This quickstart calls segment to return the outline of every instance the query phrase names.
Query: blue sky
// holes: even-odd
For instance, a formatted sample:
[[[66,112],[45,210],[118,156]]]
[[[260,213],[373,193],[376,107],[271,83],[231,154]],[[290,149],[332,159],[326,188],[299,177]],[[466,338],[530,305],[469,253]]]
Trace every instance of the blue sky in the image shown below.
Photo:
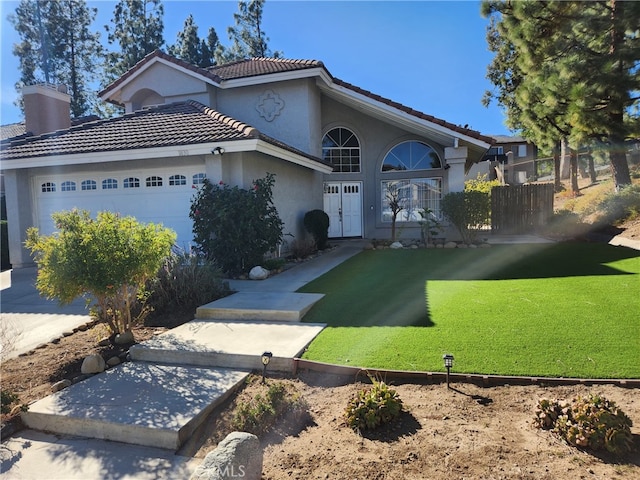
[[[481,103],[483,92],[492,87],[485,77],[492,55],[487,49],[485,34],[488,21],[480,16],[480,1],[291,1],[267,0],[263,17],[263,27],[270,40],[269,45],[272,50],[281,50],[286,58],[322,60],[333,76],[423,112],[459,125],[466,125],[485,134],[508,134],[502,111],[496,105],[486,109]],[[237,1],[165,1],[164,36],[166,43],[173,44],[189,13],[193,15],[202,38],[212,25],[224,45],[229,45],[226,28],[233,24],[233,13],[237,12]],[[11,52],[12,44],[19,39],[6,17],[15,10],[19,2],[0,0],[1,28],[1,77],[0,104],[2,125],[21,121],[20,110],[12,104],[17,96],[14,85],[19,77],[18,62]],[[106,45],[106,36],[103,25],[110,23],[116,1],[88,1],[99,10],[94,27],[100,30]]]

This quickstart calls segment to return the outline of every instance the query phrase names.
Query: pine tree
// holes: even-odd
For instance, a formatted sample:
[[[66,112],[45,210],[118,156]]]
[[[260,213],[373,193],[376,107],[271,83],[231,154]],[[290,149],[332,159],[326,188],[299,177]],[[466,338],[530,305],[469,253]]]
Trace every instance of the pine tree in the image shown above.
[[[13,46],[13,53],[19,58],[21,75],[20,80],[16,85],[18,90],[27,85],[45,82],[51,84],[63,84],[68,87],[71,98],[71,112],[73,116],[80,116],[90,112],[98,97],[88,84],[96,78],[101,52],[99,33],[90,31],[90,26],[96,15],[96,9],[87,7],[85,0],[63,0],[59,1],[33,0],[22,0],[16,10],[9,18],[21,38],[21,42]]]
[[[190,14],[185,21],[183,30],[177,33],[177,43],[168,48],[168,52],[172,55],[185,61],[191,64],[200,66],[202,62],[202,48],[201,41],[198,35],[198,28],[194,21],[193,16]]]
[[[279,58],[283,55],[281,51],[272,52],[268,47],[268,43],[269,39],[262,29],[262,17],[265,0],[251,0],[248,2],[240,0],[238,4],[238,13],[234,14],[235,27],[228,27],[229,39],[233,41],[232,46],[226,49],[221,47],[216,51],[216,59],[219,64],[227,62],[255,57],[268,57]]]
[[[216,65],[216,61],[215,52],[220,48],[220,44],[218,36],[214,28],[210,26],[206,40],[201,40],[201,62],[200,66],[204,68],[210,67]]]
[[[631,112],[638,106],[639,98],[633,96],[640,88],[637,66],[640,61],[640,46],[638,38],[638,26],[640,22],[640,9],[637,3],[629,3],[616,0],[602,0],[590,2],[567,2],[561,1],[485,2],[482,9],[484,14],[497,14],[490,27],[489,45],[497,54],[489,69],[489,78],[499,90],[498,94],[489,93],[486,99],[494,98],[506,108],[512,125],[521,127],[525,136],[543,145],[557,142],[557,138],[565,138],[573,149],[596,142],[608,144],[610,148],[610,159],[616,187],[631,183],[624,148],[624,141],[637,127],[638,115]],[[495,63],[505,59],[509,60],[505,66]],[[571,170],[576,171],[574,161]]]
[[[107,57],[106,82],[111,82],[123,74],[150,53],[162,47],[164,43],[163,34],[164,27],[163,20],[164,9],[161,0],[120,0],[113,11],[112,26],[105,25],[109,44],[118,44],[120,51],[109,52]]]

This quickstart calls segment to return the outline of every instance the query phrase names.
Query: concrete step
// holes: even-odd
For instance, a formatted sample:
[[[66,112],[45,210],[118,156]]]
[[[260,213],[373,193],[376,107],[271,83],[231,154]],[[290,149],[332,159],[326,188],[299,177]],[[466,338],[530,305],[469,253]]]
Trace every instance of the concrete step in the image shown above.
[[[199,366],[218,367],[252,370],[262,370],[261,356],[265,351],[271,352],[273,356],[268,367],[269,371],[293,372],[293,359],[301,355],[310,342],[323,330],[325,324],[313,324],[266,321],[223,321],[196,319],[130,348],[130,354],[133,360],[139,361],[184,364]]]
[[[237,320],[284,321],[299,322],[315,303],[322,298],[324,294],[308,294],[288,292],[238,292],[231,295],[197,308],[196,313],[196,319]]]
[[[38,430],[168,449],[177,450],[214,408],[222,402],[237,389],[249,374],[245,371],[217,368],[207,368],[179,365],[153,364],[142,362],[128,362],[49,396],[30,405],[28,411],[21,414],[26,427]]]

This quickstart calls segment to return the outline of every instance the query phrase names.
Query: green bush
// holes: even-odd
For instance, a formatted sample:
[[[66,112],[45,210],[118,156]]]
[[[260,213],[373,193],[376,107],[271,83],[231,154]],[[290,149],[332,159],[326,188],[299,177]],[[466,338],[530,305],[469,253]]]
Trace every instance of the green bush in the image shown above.
[[[464,184],[465,186],[464,191],[478,191],[490,195],[493,187],[497,186],[501,186],[501,182],[497,179],[491,180],[487,180],[488,175],[478,173],[477,178],[467,180]]]
[[[616,224],[635,217],[640,216],[640,185],[627,185],[617,192],[613,192],[607,195],[599,204],[598,209],[602,211],[602,216],[601,221],[611,224]]]
[[[579,214],[569,210],[563,209],[554,213],[546,225],[542,227],[542,233],[554,237],[573,237],[581,235],[588,231],[589,226],[583,223]]]
[[[34,254],[38,269],[36,288],[47,298],[56,299],[62,304],[67,304],[80,296],[91,296],[96,300],[93,311],[99,320],[107,323],[112,333],[122,333],[130,330],[134,323],[141,320],[148,311],[144,308],[137,312],[138,300],[147,280],[156,274],[163,260],[170,252],[177,235],[171,230],[155,224],[139,224],[134,217],[124,217],[112,212],[99,212],[93,220],[87,210],[71,210],[52,214],[58,233],[48,236],[40,236],[36,228],[30,228],[27,232],[26,246]]]
[[[316,209],[307,212],[304,217],[303,223],[306,230],[308,232],[312,235],[315,240],[317,248],[320,250],[325,250],[328,246],[328,241],[329,217],[323,210]]]
[[[399,416],[403,408],[403,404],[396,391],[390,388],[385,382],[376,380],[371,378],[373,383],[371,387],[360,390],[350,401],[345,411],[345,417],[347,425],[355,431],[360,432],[367,430],[372,430],[382,425],[390,422]]]
[[[0,413],[5,414],[10,413],[12,409],[12,405],[19,401],[19,397],[13,393],[5,390],[0,390]]]
[[[265,259],[262,266],[266,269],[270,271],[277,271],[283,268],[286,264],[286,259],[282,258],[268,258],[270,259]]]
[[[458,230],[464,243],[470,244],[475,242],[479,233],[479,228],[490,223],[490,199],[489,194],[474,190],[460,192],[453,192],[445,195],[442,200],[441,207],[443,213]]]
[[[304,400],[296,393],[290,392],[282,382],[270,383],[265,394],[257,394],[249,400],[241,402],[237,405],[232,423],[235,429],[251,433],[258,435],[268,430],[275,422],[280,417],[286,413],[289,421],[302,417],[308,413],[308,406]]]
[[[231,187],[221,182],[215,185],[206,179],[192,201],[189,215],[193,222],[194,239],[200,252],[207,258],[214,261],[229,275],[238,275],[262,263],[265,254],[276,249],[283,238],[283,224],[272,201],[272,189],[275,182],[273,174],[268,174],[265,178],[253,181],[253,189],[247,190],[235,186]]]
[[[147,300],[147,305],[152,308],[156,315],[175,310],[194,310],[199,306],[206,304],[230,294],[229,284],[222,279],[222,272],[216,264],[197,255],[173,251],[164,261],[156,276],[147,282],[146,287],[149,293]]]
[[[552,430],[571,445],[596,451],[605,450],[617,455],[623,454],[631,451],[633,447],[633,438],[631,431],[632,422],[629,417],[612,402],[601,396],[593,394],[587,397],[578,397],[570,403],[541,399],[538,404],[535,416],[534,423],[538,428]]]

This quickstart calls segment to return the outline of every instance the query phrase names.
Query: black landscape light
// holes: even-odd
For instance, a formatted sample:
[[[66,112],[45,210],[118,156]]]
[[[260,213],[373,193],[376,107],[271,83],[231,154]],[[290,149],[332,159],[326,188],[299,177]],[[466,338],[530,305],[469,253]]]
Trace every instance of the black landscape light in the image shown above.
[[[443,354],[444,366],[445,366],[447,371],[446,376],[446,378],[447,388],[451,388],[449,386],[449,380],[450,370],[453,364],[454,358],[455,357],[451,354],[445,354],[444,356]]]
[[[262,383],[265,383],[266,374],[266,370],[268,365],[270,362],[272,357],[272,353],[267,351],[262,354],[261,359],[263,366]]]

